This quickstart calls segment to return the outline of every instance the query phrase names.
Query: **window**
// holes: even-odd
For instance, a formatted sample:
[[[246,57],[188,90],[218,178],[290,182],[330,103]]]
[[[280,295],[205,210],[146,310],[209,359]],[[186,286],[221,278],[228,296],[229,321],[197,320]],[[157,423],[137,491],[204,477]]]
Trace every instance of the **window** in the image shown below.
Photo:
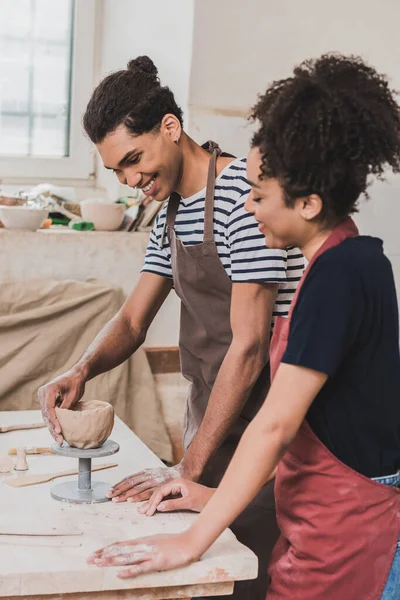
[[[93,152],[82,131],[81,118],[92,89],[93,77],[95,14],[95,0],[0,0],[0,176],[1,180],[14,179],[88,179],[93,169]]]

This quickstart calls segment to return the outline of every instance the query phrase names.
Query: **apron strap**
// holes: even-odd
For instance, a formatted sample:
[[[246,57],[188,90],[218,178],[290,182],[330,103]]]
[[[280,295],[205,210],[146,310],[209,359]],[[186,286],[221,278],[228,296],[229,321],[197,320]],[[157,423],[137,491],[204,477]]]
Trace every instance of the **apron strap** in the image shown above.
[[[216,174],[216,166],[217,152],[215,148],[210,159],[208,173],[205,202],[204,223],[204,242],[212,242],[214,238],[213,216],[214,210],[214,197]]]
[[[172,192],[168,200],[166,219],[165,220],[160,241],[160,246],[162,250],[165,235],[168,227],[169,228],[173,229],[175,224],[176,217],[178,210],[180,202],[181,197],[176,192]]]
[[[213,216],[214,210],[214,197],[216,174],[216,166],[217,156],[221,155],[234,157],[230,154],[222,153],[218,145],[214,142],[209,141],[201,147],[212,153],[209,163],[205,202],[204,223],[204,242],[212,242],[214,238]],[[160,242],[160,247],[163,248],[163,243],[167,229],[173,229],[174,227],[177,214],[181,197],[176,192],[172,192],[169,198],[168,202],[166,219],[164,225]]]

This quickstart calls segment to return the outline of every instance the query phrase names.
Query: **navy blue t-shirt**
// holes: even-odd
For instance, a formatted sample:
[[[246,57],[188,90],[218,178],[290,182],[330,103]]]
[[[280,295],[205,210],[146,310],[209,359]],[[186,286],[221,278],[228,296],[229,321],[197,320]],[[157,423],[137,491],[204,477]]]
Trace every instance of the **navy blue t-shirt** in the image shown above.
[[[287,349],[282,362],[307,367],[330,376],[308,411],[306,418],[313,431],[334,455],[357,472],[369,477],[376,477],[394,473],[400,469],[400,368],[398,310],[394,280],[390,262],[384,254],[382,241],[376,238],[360,236],[345,241],[321,255],[312,266],[301,290],[293,314]]]

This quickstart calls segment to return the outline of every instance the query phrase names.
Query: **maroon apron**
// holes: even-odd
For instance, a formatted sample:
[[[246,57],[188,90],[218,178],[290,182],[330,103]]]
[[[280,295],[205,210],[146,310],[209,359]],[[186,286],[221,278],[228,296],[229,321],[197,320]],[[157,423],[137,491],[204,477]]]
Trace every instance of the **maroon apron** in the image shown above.
[[[191,383],[188,395],[184,427],[184,449],[188,448],[203,419],[213,385],[232,340],[230,312],[232,284],[219,258],[214,237],[213,214],[217,156],[221,151],[213,144],[206,191],[204,223],[204,242],[194,245],[185,245],[177,238],[174,229],[180,198],[176,193],[171,194],[167,210],[166,226],[170,246],[174,288],[181,301],[180,336],[179,342],[182,373]],[[259,577],[256,581],[236,583],[233,598],[243,600],[265,600],[268,583],[267,564],[279,534],[276,522],[273,486],[273,481],[262,488],[254,501],[238,518],[231,527],[238,539],[253,550],[259,559]],[[267,362],[254,387],[238,419],[226,439],[209,462],[200,480],[202,484],[212,487],[218,486],[245,429],[265,400],[270,385],[269,366]]]
[[[267,598],[273,600],[379,600],[384,590],[396,549],[400,528],[400,490],[371,480],[355,471],[343,463],[330,452],[314,433],[305,419],[278,467],[275,488],[278,522],[281,533],[270,563],[271,583]],[[359,234],[353,220],[349,218],[336,228],[311,260],[298,287],[291,306],[288,320],[277,320],[271,346],[271,372],[273,377],[286,348],[292,314],[301,288],[316,259],[325,251]]]

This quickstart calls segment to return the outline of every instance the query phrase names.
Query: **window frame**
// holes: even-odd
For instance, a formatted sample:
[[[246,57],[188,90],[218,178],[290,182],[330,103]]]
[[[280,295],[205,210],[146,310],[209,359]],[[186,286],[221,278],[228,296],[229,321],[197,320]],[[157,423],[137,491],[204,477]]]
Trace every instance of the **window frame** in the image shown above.
[[[70,155],[66,157],[14,157],[0,156],[0,178],[1,184],[15,184],[50,180],[53,182],[73,180],[77,183],[87,183],[95,178],[95,154],[93,146],[87,138],[82,134],[82,116],[93,89],[95,64],[96,29],[98,25],[98,20],[96,12],[96,0],[86,0],[82,1],[74,0],[74,30],[72,56],[71,99],[70,112]]]

